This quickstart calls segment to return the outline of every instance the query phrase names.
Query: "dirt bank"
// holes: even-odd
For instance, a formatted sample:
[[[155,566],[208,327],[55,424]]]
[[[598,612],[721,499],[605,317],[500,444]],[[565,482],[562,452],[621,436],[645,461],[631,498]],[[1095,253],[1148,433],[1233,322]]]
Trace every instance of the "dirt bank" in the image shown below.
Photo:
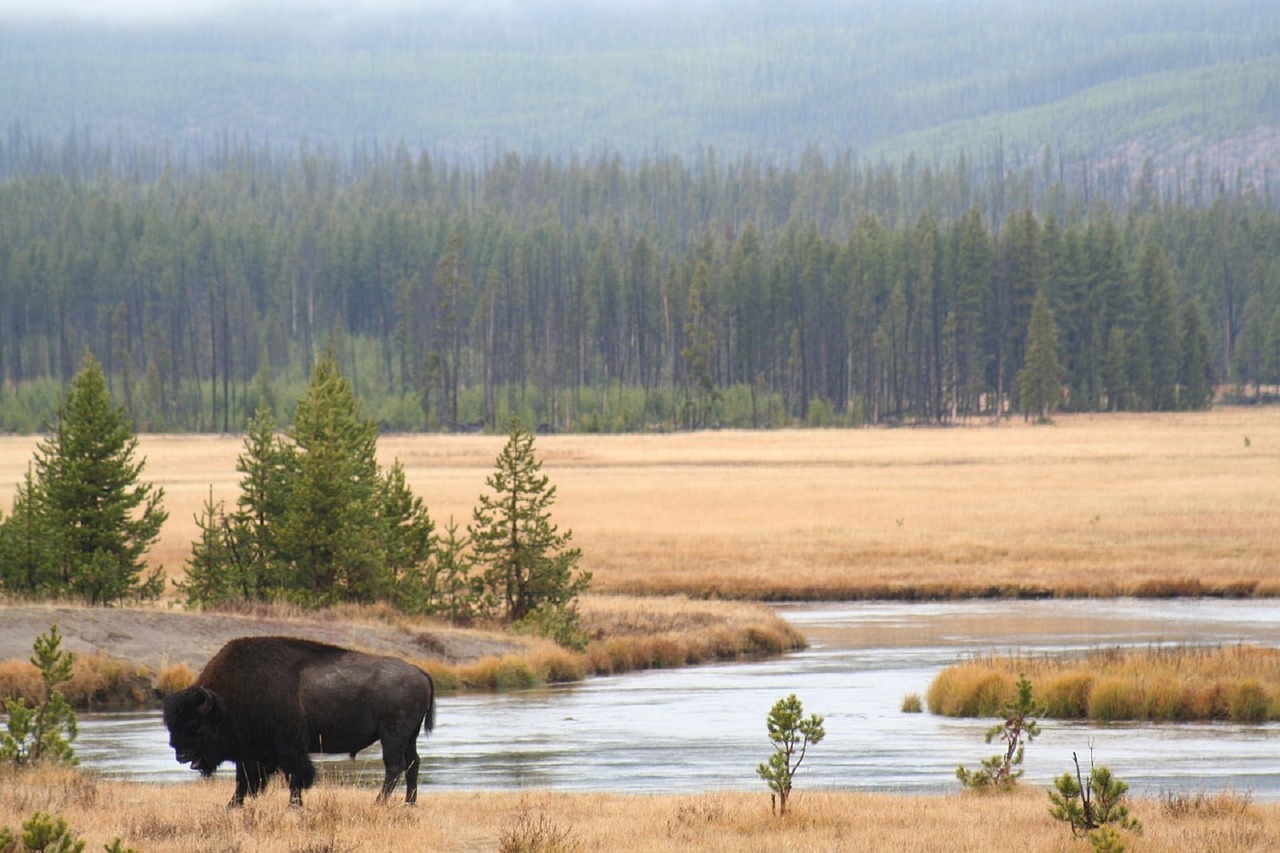
[[[303,637],[368,651],[414,659],[435,658],[452,664],[521,650],[520,638],[441,626],[402,627],[374,621],[343,621],[302,616],[288,618],[127,608],[94,608],[52,605],[4,605],[0,607],[0,660],[30,658],[34,638],[56,623],[63,638],[62,648],[80,654],[101,654],[145,665],[157,672],[167,665],[185,662],[198,671],[227,640],[246,635],[285,635]]]

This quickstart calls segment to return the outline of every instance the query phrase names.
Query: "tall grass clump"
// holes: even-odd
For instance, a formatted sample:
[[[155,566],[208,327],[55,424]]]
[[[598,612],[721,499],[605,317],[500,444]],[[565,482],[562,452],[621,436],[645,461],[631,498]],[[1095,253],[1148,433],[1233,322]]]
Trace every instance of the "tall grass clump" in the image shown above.
[[[974,662],[948,668],[938,675],[931,684],[927,692],[927,704],[933,713],[945,716],[960,717],[992,716],[1015,692],[1015,679],[1007,673],[999,671],[988,665]]]
[[[930,705],[936,712],[965,716],[983,716],[982,692],[997,673],[1009,679],[1022,670],[1044,687],[1039,693],[1048,717],[1062,719],[1090,719],[1106,722],[1136,720],[1167,722],[1227,720],[1249,724],[1280,720],[1280,650],[1245,646],[1206,648],[1178,646],[1140,649],[1096,649],[1082,657],[1046,658],[990,658],[945,669],[930,687]],[[934,705],[934,694],[942,704]]]

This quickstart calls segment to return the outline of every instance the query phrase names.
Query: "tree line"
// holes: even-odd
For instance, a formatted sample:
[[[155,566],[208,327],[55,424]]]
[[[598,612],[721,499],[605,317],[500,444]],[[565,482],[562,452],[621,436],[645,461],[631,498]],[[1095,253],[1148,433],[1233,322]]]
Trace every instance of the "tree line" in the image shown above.
[[[243,431],[263,400],[278,422],[289,423],[326,341],[379,426],[397,429],[501,429],[510,417],[559,431],[949,421],[1025,411],[1165,410],[1208,406],[1215,385],[1237,393],[1263,393],[1280,382],[1280,220],[1271,200],[1221,174],[1174,177],[1074,168],[1047,155],[1040,168],[1000,172],[970,163],[879,165],[809,154],[791,165],[667,157],[625,166],[617,155],[562,162],[508,154],[481,170],[440,162],[402,145],[366,159],[303,151],[291,156],[232,143],[199,167],[179,168],[158,153],[101,154],[112,165],[88,175],[74,165],[9,177],[0,186],[0,427],[23,431],[42,429],[86,346],[98,355],[111,390],[143,431]],[[1043,294],[1055,340],[1032,406],[1022,389],[1036,297]]]
[[[239,602],[289,601],[305,607],[323,607],[345,602],[386,602],[407,613],[431,613],[462,623],[476,618],[497,619],[577,648],[585,645],[574,602],[592,576],[577,568],[581,553],[550,518],[556,490],[541,473],[531,433],[512,422],[508,439],[464,532],[453,519],[439,533],[422,499],[411,491],[398,461],[385,471],[376,461],[377,425],[364,415],[330,348],[318,361],[291,428],[280,432],[268,410],[260,409],[252,421],[236,466],[242,477],[234,507],[209,499],[196,519],[200,533],[177,588],[190,607],[216,607]],[[147,572],[144,557],[166,519],[163,491],[142,480],[144,462],[135,459],[137,440],[123,407],[113,402],[98,360],[89,352],[59,407],[55,430],[39,447],[7,517],[0,513],[0,595],[39,599],[75,598],[97,605],[159,597],[167,584],[160,568]]]

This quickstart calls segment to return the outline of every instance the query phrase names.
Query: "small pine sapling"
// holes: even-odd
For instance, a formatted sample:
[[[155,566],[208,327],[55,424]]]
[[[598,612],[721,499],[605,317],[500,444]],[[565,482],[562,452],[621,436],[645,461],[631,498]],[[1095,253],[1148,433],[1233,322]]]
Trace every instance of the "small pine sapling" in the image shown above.
[[[0,763],[31,765],[44,761],[68,765],[77,763],[71,743],[78,733],[75,714],[58,687],[72,678],[73,653],[60,651],[61,638],[56,625],[52,625],[48,634],[38,636],[34,642],[34,654],[30,661],[39,669],[45,688],[45,700],[29,708],[21,697],[8,699],[4,703],[7,719],[7,731],[0,731]]]
[[[1113,776],[1106,766],[1093,766],[1087,779],[1082,777],[1078,757],[1073,753],[1076,772],[1074,777],[1068,771],[1055,779],[1054,789],[1048,792],[1052,806],[1049,811],[1051,816],[1068,824],[1074,836],[1088,838],[1096,851],[1114,851],[1124,849],[1117,829],[1124,829],[1139,835],[1143,832],[1141,822],[1130,816],[1124,801],[1128,792],[1128,784]]]
[[[997,788],[1006,789],[1012,787],[1023,774],[1022,766],[1026,743],[1030,743],[1040,732],[1037,717],[1043,716],[1045,709],[1034,701],[1031,682],[1021,675],[1016,685],[1017,693],[1004,703],[998,713],[1003,721],[991,727],[985,734],[986,743],[990,743],[998,736],[1006,745],[1005,752],[984,760],[980,769],[971,772],[962,765],[957,767],[956,775],[963,785],[972,788]]]
[[[768,715],[767,724],[768,736],[776,751],[767,760],[758,765],[757,772],[774,793],[770,797],[779,815],[785,816],[794,776],[804,758],[809,745],[819,743],[825,736],[822,717],[812,713],[808,718],[804,718],[802,705],[794,693],[775,703]]]

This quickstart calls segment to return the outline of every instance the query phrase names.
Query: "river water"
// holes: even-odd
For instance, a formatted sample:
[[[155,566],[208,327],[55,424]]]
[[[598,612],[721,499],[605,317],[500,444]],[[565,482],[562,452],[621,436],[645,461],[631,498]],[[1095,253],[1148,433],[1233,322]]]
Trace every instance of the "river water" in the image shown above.
[[[1211,600],[1161,601],[1113,600],[785,605],[778,609],[811,641],[809,649],[780,659],[589,679],[586,683],[502,694],[472,694],[440,698],[436,731],[421,742],[424,787],[475,789],[538,788],[663,793],[762,787],[754,768],[773,751],[765,733],[765,718],[773,702],[795,692],[808,712],[825,716],[826,738],[812,749],[797,777],[797,788],[883,790],[923,793],[956,791],[955,765],[974,767],[998,748],[982,741],[990,720],[960,720],[900,712],[905,693],[923,694],[940,669],[974,655],[993,653],[1050,654],[1114,646],[1251,644],[1280,647],[1280,602]],[[1026,781],[1043,785],[1072,768],[1072,753],[1108,766],[1139,795],[1154,796],[1170,790],[1251,792],[1258,800],[1280,800],[1280,725],[1166,724],[1093,725],[1049,720],[1025,754]],[[75,747],[83,765],[108,777],[160,782],[188,780],[195,774],[175,762],[158,712],[83,715]],[[382,778],[377,746],[355,757],[318,760],[326,775],[364,781]],[[233,776],[227,765],[218,774],[230,791]]]

